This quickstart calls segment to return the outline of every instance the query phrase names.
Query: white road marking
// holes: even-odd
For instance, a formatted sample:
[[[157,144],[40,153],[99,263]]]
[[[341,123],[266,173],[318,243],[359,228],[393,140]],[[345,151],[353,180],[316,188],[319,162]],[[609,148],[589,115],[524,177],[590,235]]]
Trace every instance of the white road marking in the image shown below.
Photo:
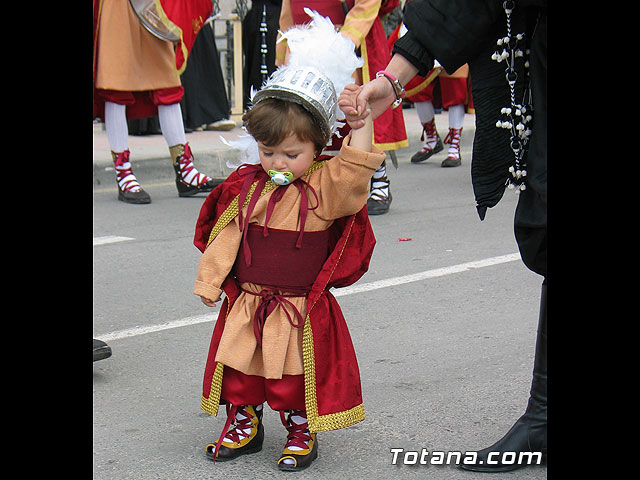
[[[434,269],[407,275],[366,283],[360,285],[356,284],[351,286],[342,288],[332,292],[336,297],[369,291],[404,284],[466,271],[471,269],[491,266],[520,259],[520,253],[511,254],[484,259],[441,268]]]
[[[189,317],[161,324],[138,327],[136,327],[96,336],[99,339],[105,342],[124,338],[137,336],[164,330],[182,327],[217,320],[218,312],[212,313]]]
[[[113,243],[121,242],[126,241],[135,240],[134,238],[122,236],[110,235],[109,236],[97,237],[93,238],[93,246],[95,246]]]
[[[519,252],[506,255],[498,256],[451,266],[434,269],[407,275],[395,277],[333,290],[333,295],[337,297],[360,293],[405,284],[467,271],[473,269],[488,267],[521,259]],[[189,317],[161,324],[141,327],[137,327],[94,336],[106,342],[171,329],[217,320],[218,312],[212,313]]]

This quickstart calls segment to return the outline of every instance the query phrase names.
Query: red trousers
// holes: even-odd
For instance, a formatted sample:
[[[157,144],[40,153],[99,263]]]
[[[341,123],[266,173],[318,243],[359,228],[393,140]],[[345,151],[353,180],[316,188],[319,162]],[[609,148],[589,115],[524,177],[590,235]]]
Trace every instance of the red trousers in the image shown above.
[[[169,105],[180,102],[184,93],[184,88],[180,86],[170,88],[139,92],[120,91],[112,90],[97,90],[98,94],[106,101],[118,104],[133,105],[139,99],[143,99],[148,103],[155,105]]]
[[[266,379],[259,376],[247,375],[229,367],[224,366],[221,396],[221,402],[237,405],[259,405],[266,401],[273,410],[305,410],[304,375],[283,375],[282,379]]]
[[[442,107],[446,109],[452,106],[463,104],[465,104],[467,97],[467,78],[441,77],[439,78],[442,101]],[[425,102],[433,100],[433,91],[435,86],[435,82],[433,82],[416,94],[408,98],[411,102]]]
[[[131,119],[151,117],[157,115],[157,105],[172,105],[180,102],[184,94],[184,88],[181,86],[147,91],[136,91],[132,92],[128,91],[104,90],[100,89],[96,90],[96,95],[101,102],[96,106],[96,116],[104,119],[104,101],[108,101],[114,103],[127,106],[127,118]]]

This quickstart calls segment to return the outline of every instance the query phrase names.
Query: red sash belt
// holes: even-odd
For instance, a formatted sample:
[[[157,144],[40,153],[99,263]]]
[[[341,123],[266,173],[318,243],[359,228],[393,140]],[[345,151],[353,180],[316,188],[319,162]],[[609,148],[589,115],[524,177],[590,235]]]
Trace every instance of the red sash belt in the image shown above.
[[[278,305],[282,306],[290,324],[295,328],[299,328],[303,326],[303,319],[299,311],[293,303],[289,301],[286,297],[305,297],[307,294],[283,294],[268,287],[257,293],[245,289],[241,289],[246,293],[260,297],[259,303],[254,315],[254,332],[258,345],[262,347],[262,334],[265,322],[268,316]],[[295,322],[287,309],[287,305],[292,311],[298,322]]]

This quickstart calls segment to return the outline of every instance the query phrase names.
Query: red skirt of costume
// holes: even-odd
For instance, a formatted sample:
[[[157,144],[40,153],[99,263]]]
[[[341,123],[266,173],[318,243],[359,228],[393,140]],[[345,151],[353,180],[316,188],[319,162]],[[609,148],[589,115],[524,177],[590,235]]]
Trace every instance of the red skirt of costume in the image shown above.
[[[304,400],[310,431],[314,432],[332,430],[349,426],[364,419],[364,410],[358,364],[348,328],[337,301],[329,290],[333,287],[341,287],[353,284],[367,271],[375,240],[365,206],[358,214],[336,220],[329,229],[329,254],[308,292],[307,311],[303,329]],[[200,251],[204,251],[216,234],[238,214],[237,198],[244,181],[235,171],[226,181],[211,192],[203,204],[196,225],[194,243]],[[201,409],[212,415],[216,415],[220,404],[225,365],[215,361],[217,349],[224,329],[226,316],[241,292],[236,278],[231,275],[226,278],[222,286],[225,296],[212,336],[204,376]]]

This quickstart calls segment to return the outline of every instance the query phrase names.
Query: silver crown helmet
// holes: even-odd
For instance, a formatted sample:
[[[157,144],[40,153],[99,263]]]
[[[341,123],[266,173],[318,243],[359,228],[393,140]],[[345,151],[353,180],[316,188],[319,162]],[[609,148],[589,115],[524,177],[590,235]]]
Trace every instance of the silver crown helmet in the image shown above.
[[[276,70],[265,83],[259,91],[255,93],[252,104],[255,105],[265,98],[275,98],[295,102],[302,106],[309,111],[321,129],[327,140],[334,134],[338,127],[336,121],[337,95],[333,84],[329,78],[320,72],[317,68],[310,66],[283,66]]]

